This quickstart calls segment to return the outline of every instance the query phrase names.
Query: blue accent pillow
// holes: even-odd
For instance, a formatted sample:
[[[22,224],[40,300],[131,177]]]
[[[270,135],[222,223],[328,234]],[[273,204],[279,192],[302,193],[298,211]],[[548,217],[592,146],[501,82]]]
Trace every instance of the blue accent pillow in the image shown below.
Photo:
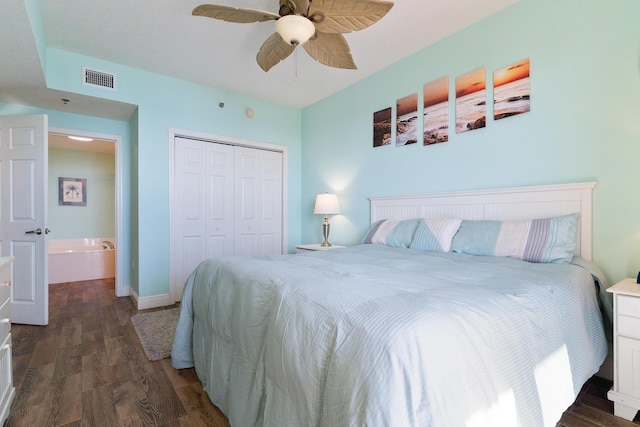
[[[368,244],[380,244],[395,247],[399,247],[408,248],[411,243],[419,221],[418,219],[412,219],[410,220],[381,220],[374,223],[364,237],[361,243]]]
[[[521,221],[464,220],[453,240],[451,251],[477,255],[502,256],[518,258],[526,261],[538,263],[566,263],[571,262],[575,250],[579,219],[579,215],[576,213],[563,216]]]
[[[421,220],[415,233],[409,248],[423,251],[438,252],[449,252],[450,250],[452,241],[461,224],[462,220],[458,219],[442,218],[426,218]]]

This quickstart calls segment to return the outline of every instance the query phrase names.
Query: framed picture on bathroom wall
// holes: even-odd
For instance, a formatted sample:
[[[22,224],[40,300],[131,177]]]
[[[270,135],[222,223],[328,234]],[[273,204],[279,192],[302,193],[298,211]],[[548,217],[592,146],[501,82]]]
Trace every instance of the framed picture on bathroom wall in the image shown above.
[[[73,178],[59,177],[59,205],[86,206],[87,197],[86,190],[86,179],[80,178]]]

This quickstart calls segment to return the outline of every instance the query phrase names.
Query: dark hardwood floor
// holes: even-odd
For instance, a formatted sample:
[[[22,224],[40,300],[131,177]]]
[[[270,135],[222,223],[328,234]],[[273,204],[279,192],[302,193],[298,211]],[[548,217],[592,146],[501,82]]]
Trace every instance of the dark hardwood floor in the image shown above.
[[[617,417],[613,415],[613,403],[607,399],[607,393],[612,385],[611,381],[594,376],[584,385],[574,404],[569,407],[564,413],[561,419],[557,424],[557,427],[616,427],[635,426],[640,425],[640,415],[637,414],[633,422]]]
[[[229,426],[226,418],[209,400],[192,369],[178,371],[171,368],[170,359],[153,362],[148,361],[129,318],[137,312],[129,298],[115,298],[113,280],[95,281],[50,285],[50,323],[47,327],[12,325],[14,382],[16,395],[6,426]]]
[[[169,359],[153,362],[147,360],[130,320],[136,310],[129,298],[115,298],[113,280],[95,281],[50,285],[50,324],[46,327],[13,325],[13,367],[16,396],[6,426],[67,426],[229,426],[227,419],[209,400],[193,370],[173,370]],[[639,417],[633,423],[613,416],[613,404],[605,398],[611,382],[594,377],[584,387],[576,401],[563,415],[558,427],[631,426],[640,424]]]

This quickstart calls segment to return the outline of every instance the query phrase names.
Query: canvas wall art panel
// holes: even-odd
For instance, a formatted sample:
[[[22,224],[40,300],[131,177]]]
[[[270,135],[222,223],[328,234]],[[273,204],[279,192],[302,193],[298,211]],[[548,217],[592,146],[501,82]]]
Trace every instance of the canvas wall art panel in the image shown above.
[[[494,86],[494,120],[498,120],[530,111],[530,60],[526,59],[495,71],[493,76]]]
[[[388,108],[378,111],[373,114],[373,147],[377,147],[391,144],[392,128],[392,110],[390,106]]]
[[[418,107],[418,96],[417,93],[398,99],[396,103],[396,146],[402,146],[417,143],[418,127]]]
[[[456,78],[456,133],[461,133],[486,127],[486,85],[485,68],[480,68],[476,70],[460,76]]]
[[[449,77],[443,77],[439,79],[425,84],[423,90],[423,142],[424,146],[440,143],[448,141],[449,102]]]

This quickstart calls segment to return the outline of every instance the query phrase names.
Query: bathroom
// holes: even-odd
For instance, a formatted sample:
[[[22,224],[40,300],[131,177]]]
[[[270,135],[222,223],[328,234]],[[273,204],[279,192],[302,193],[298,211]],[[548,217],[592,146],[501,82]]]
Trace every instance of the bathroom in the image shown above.
[[[49,132],[48,167],[48,227],[51,231],[49,235],[49,284],[78,281],[116,278],[116,264],[115,257],[117,248],[116,235],[116,166],[114,141],[85,138],[72,139],[67,135]]]

